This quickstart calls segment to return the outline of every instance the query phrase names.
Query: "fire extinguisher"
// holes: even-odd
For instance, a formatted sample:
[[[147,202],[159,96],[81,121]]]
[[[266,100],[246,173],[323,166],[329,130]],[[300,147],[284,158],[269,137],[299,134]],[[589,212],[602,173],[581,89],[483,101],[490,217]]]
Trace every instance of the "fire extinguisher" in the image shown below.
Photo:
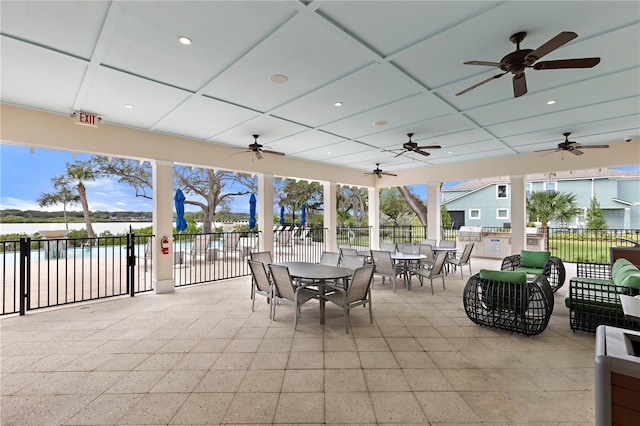
[[[169,241],[168,237],[164,236],[161,241],[162,254],[169,254]]]

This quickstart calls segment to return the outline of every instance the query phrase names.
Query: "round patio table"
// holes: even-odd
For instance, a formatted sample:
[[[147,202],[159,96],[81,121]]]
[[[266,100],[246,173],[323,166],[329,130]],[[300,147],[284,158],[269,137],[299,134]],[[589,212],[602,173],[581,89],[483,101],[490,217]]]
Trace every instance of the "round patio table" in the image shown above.
[[[391,258],[394,262],[403,263],[403,272],[405,285],[407,288],[407,290],[411,290],[410,269],[410,263],[413,261],[418,261],[426,258],[426,256],[422,254],[412,253],[394,252],[390,252]]]
[[[325,301],[324,297],[325,289],[325,284],[327,280],[331,280],[344,279],[351,276],[353,272],[351,269],[332,266],[315,263],[303,262],[278,262],[274,264],[287,267],[292,278],[311,280],[315,282],[311,285],[318,286],[320,307],[320,324],[324,324],[325,316]]]

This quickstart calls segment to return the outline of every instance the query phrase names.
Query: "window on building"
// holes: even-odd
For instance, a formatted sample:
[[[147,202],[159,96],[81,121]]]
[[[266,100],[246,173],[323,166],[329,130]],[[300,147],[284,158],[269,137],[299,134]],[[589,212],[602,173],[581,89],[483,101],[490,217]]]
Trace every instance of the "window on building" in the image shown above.
[[[557,190],[557,182],[545,182],[544,185],[544,190],[547,192],[556,192]]]
[[[498,209],[497,210],[497,219],[508,219],[509,217],[508,209],[504,208],[500,208]]]
[[[499,184],[501,185],[496,185],[497,194],[497,198],[508,198],[507,191],[507,185]]]
[[[527,182],[526,184],[525,182],[525,195],[526,197],[530,196],[531,192],[533,191],[532,187],[532,183],[531,182]]]
[[[470,209],[469,212],[469,219],[480,219],[480,209]]]

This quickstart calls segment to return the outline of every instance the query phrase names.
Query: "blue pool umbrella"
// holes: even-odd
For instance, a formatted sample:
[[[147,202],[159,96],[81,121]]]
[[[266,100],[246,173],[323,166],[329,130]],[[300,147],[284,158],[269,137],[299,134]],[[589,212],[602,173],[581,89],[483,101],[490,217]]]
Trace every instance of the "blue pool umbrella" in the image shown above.
[[[281,206],[280,213],[280,219],[279,221],[280,225],[284,225],[285,224],[285,220],[284,218],[285,214],[285,210],[284,206]]]
[[[174,196],[174,199],[176,211],[176,228],[177,232],[181,232],[187,228],[187,222],[184,216],[184,205],[185,197],[181,189],[177,189]]]
[[[250,201],[249,199],[250,207],[249,227],[251,231],[255,226],[257,221],[256,220],[256,198],[254,194],[251,194]]]
[[[305,226],[306,222],[306,205],[304,204],[302,205],[301,214],[301,220],[300,222],[301,226]]]

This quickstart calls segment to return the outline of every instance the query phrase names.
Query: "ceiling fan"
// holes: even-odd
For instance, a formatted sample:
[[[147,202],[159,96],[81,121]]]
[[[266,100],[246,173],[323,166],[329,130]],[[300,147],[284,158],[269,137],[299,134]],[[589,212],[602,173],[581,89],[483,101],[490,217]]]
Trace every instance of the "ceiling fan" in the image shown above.
[[[384,171],[379,167],[380,163],[376,163],[376,168],[371,171],[372,172],[365,173],[365,174],[378,176],[377,177],[381,179],[383,175],[390,176],[396,176],[398,175],[388,172]]]
[[[543,156],[554,152],[560,152],[567,151],[575,155],[581,155],[585,153],[581,149],[602,148],[609,148],[609,145],[582,145],[577,142],[573,141],[569,141],[569,137],[572,132],[566,132],[562,134],[565,136],[565,141],[559,143],[556,149],[539,150],[534,152],[548,152]]]
[[[428,156],[431,154],[423,150],[428,149],[439,149],[442,147],[439,145],[430,145],[420,146],[415,142],[412,141],[412,137],[414,136],[414,133],[407,133],[408,138],[409,136],[409,141],[404,143],[401,150],[402,152],[398,153],[395,157],[402,155],[406,152],[414,152],[420,154],[424,156]]]
[[[493,66],[502,69],[503,73],[497,74],[472,86],[456,94],[456,96],[463,94],[493,80],[501,77],[510,72],[513,74],[513,83],[514,97],[518,97],[527,93],[526,77],[524,72],[526,68],[532,68],[536,70],[576,68],[592,68],[600,62],[600,57],[566,59],[538,62],[539,59],[557,49],[572,40],[579,36],[574,32],[569,32],[565,31],[560,33],[536,49],[520,49],[520,44],[526,36],[527,32],[519,32],[510,36],[510,41],[517,46],[516,50],[508,54],[498,62],[476,61],[468,61],[463,64],[471,65]]]
[[[271,150],[263,148],[263,145],[257,142],[259,135],[253,134],[254,142],[248,145],[248,149],[244,152],[254,152],[257,159],[262,159],[264,154],[270,154],[282,156],[285,156],[285,153]]]

